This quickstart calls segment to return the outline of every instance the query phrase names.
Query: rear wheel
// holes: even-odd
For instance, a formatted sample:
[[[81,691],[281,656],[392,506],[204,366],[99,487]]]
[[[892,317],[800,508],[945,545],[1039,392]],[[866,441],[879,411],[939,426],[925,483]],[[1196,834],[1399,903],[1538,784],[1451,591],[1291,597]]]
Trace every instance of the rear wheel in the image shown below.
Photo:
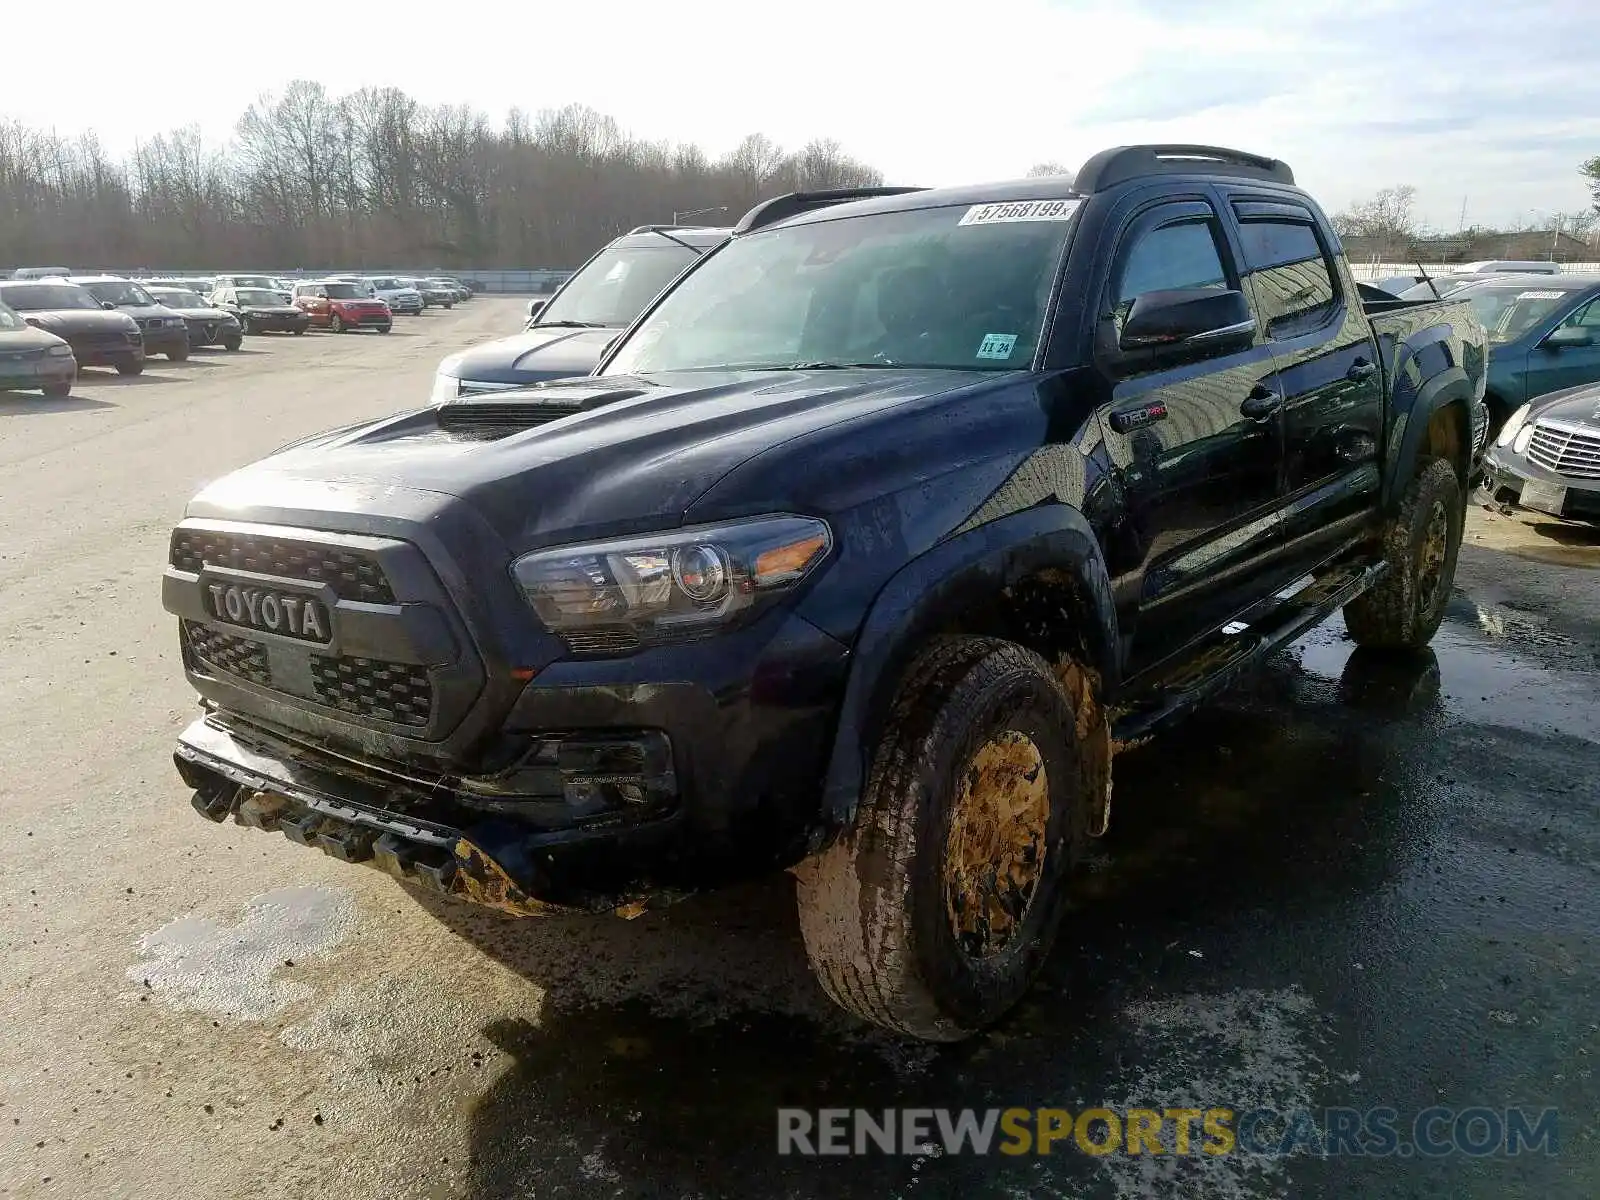
[[[389,334],[393,327],[389,325],[382,325],[377,327],[377,331],[381,334]]]
[[[142,374],[144,367],[143,361],[124,361],[116,364],[116,370],[120,375],[129,376],[136,376]]]
[[[302,326],[293,329],[293,334],[296,336],[302,336],[306,331],[306,327]]]
[[[1387,571],[1379,583],[1343,608],[1347,630],[1359,645],[1377,648],[1415,650],[1428,644],[1440,625],[1452,590],[1465,516],[1460,480],[1453,465],[1444,458],[1425,459],[1385,529],[1383,540]]]
[[[907,673],[878,746],[855,826],[840,842],[797,868],[800,922],[809,958],[825,990],[841,1007],[890,1030],[929,1040],[958,1041],[998,1019],[1024,995],[1048,955],[1066,900],[1066,879],[1084,844],[1093,773],[1078,750],[1073,706],[1046,662],[1021,646],[991,638],[957,637],[936,640]]]
[[[222,343],[225,349],[229,351],[236,351],[240,349],[242,344],[242,336],[233,336],[223,339]]]

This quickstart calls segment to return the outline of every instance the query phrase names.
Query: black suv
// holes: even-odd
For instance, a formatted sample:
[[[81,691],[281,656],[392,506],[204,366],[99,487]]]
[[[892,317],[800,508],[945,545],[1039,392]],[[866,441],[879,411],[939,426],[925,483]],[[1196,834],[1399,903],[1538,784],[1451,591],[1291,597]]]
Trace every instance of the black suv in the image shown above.
[[[586,261],[529,320],[524,332],[447,356],[438,366],[432,397],[435,404],[464,395],[523,387],[540,381],[587,374],[596,366],[608,344],[666,287],[703,254],[726,241],[730,230],[693,227],[643,226],[611,242]]]
[[[1230,150],[1167,145],[1104,151],[1076,176],[937,190],[881,189],[790,195],[765,202],[647,309],[591,377],[457,400],[305,439],[201,492],[174,533],[162,592],[206,712],[180,736],[176,764],[203,815],[253,825],[449,894],[512,913],[640,908],[777,867],[794,871],[807,950],[828,993],[860,1016],[919,1038],[957,1039],[995,1019],[1026,991],[1060,924],[1069,873],[1111,818],[1111,761],[1337,610],[1360,645],[1407,652],[1430,641],[1449,599],[1485,382],[1486,334],[1467,303],[1363,302],[1334,230],[1283,163]]]

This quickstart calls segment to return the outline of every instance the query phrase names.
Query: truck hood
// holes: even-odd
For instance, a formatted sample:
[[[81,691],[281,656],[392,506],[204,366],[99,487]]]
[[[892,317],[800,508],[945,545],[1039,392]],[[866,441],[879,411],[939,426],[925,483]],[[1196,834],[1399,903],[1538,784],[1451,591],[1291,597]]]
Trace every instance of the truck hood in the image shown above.
[[[585,328],[538,327],[451,355],[440,363],[439,373],[456,378],[489,383],[530,384],[549,380],[588,375],[597,365],[606,346],[620,331],[614,328]]]
[[[452,496],[471,505],[514,552],[590,537],[677,526],[692,503],[742,462],[793,439],[875,412],[998,379],[992,372],[863,369],[766,372],[688,372],[640,377],[585,378],[465,399],[307,438],[214,483],[192,501],[188,514],[271,522],[279,512],[316,510],[318,489],[327,489],[329,512],[345,511],[344,496],[359,495],[381,509],[387,494],[408,511],[420,493]]]
[[[1600,385],[1586,384],[1573,388],[1567,389],[1540,397],[1531,404],[1530,416],[1535,419],[1553,418],[1600,427]]]

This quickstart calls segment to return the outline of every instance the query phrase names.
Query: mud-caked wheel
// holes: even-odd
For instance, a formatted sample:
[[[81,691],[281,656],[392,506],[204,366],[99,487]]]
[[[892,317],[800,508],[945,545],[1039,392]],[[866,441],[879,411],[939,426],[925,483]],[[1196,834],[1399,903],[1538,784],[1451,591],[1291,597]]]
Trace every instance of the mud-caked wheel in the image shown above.
[[[1461,484],[1454,467],[1442,457],[1424,461],[1383,532],[1383,549],[1389,570],[1377,584],[1343,608],[1347,630],[1359,645],[1372,648],[1414,650],[1427,645],[1439,628],[1451,593],[1465,518]]]
[[[936,640],[908,670],[878,745],[857,818],[848,836],[796,869],[801,929],[812,965],[827,993],[842,1007],[889,1030],[928,1040],[956,1041],[991,1024],[1021,999],[1048,955],[1065,903],[1065,881],[1083,846],[1096,773],[1085,766],[1075,731],[1074,706],[1049,664],[1021,646],[992,638],[958,637]]]

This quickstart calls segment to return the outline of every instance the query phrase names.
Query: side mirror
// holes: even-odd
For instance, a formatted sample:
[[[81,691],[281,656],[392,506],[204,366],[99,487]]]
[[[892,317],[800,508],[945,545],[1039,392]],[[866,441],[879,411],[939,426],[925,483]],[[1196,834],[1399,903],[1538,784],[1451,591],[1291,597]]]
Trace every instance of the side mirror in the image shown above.
[[[1147,292],[1134,299],[1121,333],[1120,348],[1125,351],[1157,350],[1191,346],[1215,346],[1247,342],[1253,337],[1256,326],[1243,292],[1208,288],[1190,288]]]
[[[118,305],[108,301],[103,301],[101,305],[102,309],[115,311]]]
[[[530,322],[536,319],[543,310],[547,303],[547,300],[543,298],[536,298],[529,301],[527,307],[527,318]]]
[[[1563,326],[1550,333],[1541,343],[1544,348],[1555,350],[1566,348],[1592,347],[1595,343],[1594,334],[1590,329],[1578,326]]]

